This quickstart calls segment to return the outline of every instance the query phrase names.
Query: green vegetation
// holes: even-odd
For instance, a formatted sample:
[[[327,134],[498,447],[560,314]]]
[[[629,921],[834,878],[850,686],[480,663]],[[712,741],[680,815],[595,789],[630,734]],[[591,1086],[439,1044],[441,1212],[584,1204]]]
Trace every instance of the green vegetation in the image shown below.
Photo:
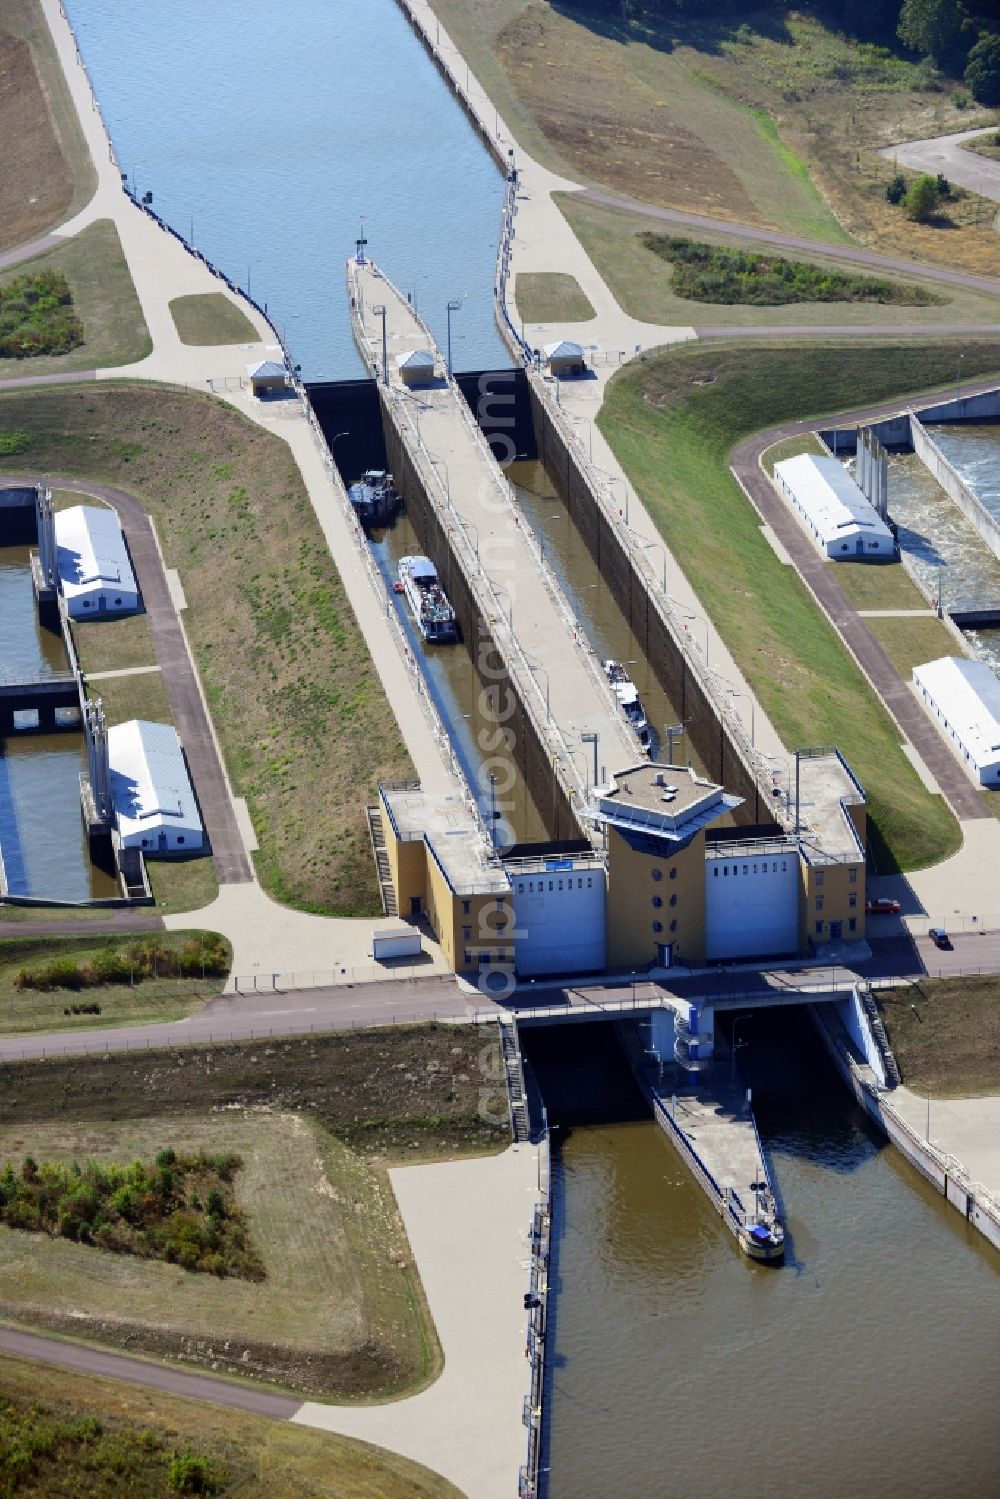
[[[72,621],[71,626],[81,668],[85,674],[156,665],[156,658],[147,615],[142,613],[120,618]]]
[[[868,323],[927,324],[930,336],[935,322],[971,321],[990,324],[1000,320],[1000,307],[995,297],[959,288],[938,286],[909,277],[881,276],[900,297],[899,303],[821,302],[767,306],[699,302],[696,306],[678,294],[674,284],[675,266],[651,252],[643,242],[644,232],[661,227],[647,215],[590,203],[572,194],[557,193],[554,200],[625,311],[643,321],[672,325],[777,326],[802,324],[806,314],[809,325],[858,326]],[[731,235],[700,231],[698,238],[708,245],[738,250],[755,261],[763,248],[735,229]],[[827,259],[819,249],[815,254],[801,253],[795,257],[821,277],[844,273],[844,266]]]
[[[147,861],[147,873],[156,907],[172,912],[199,911],[210,904],[218,897],[219,889],[212,858],[205,856],[194,856],[184,859],[155,859]]]
[[[13,391],[0,394],[0,427],[29,432],[28,462],[37,471],[116,483],[138,497],[154,518],[168,566],[179,569],[189,606],[184,621],[235,791],[247,799],[260,849],[255,858],[260,879],[271,894],[289,904],[339,915],[371,914],[380,909],[364,812],[380,780],[412,776],[412,767],[293,457],[285,443],[212,397],[171,389],[102,384],[97,387]],[[92,685],[107,702],[111,722],[141,714],[156,718],[147,701],[159,679],[156,675],[109,679]],[[0,466],[23,471],[25,457],[0,459]]]
[[[93,1159],[125,1167],[171,1146],[178,1154],[238,1155],[243,1161],[234,1192],[267,1277],[262,1283],[210,1275],[182,1276],[165,1264],[121,1254],[100,1254],[69,1240],[36,1234],[27,1253],[23,1236],[0,1228],[0,1317],[287,1386],[320,1395],[372,1397],[422,1387],[440,1371],[440,1355],[386,1170],[387,1163],[497,1150],[507,1143],[506,1099],[495,1038],[472,1027],[427,1026],[241,1044],[56,1059],[0,1067],[0,1160],[20,1164],[26,1151],[51,1162]]]
[[[228,973],[231,955],[228,943],[217,933],[208,932],[189,935],[180,945],[169,944],[159,935],[131,939],[126,942],[111,942],[88,957],[49,956],[41,963],[22,965],[14,974],[14,989],[23,990],[89,989],[115,984],[138,985],[165,975],[178,978],[219,977]]]
[[[208,293],[184,296],[170,301],[169,308],[182,343],[197,346],[216,346],[259,342],[259,333],[243,312],[223,293]]]
[[[952,632],[941,620],[932,617],[913,618],[871,617],[864,622],[889,655],[904,681],[909,681],[914,666],[946,656],[955,656],[965,654]]]
[[[1000,983],[996,976],[933,979],[925,978],[910,986],[878,991],[875,997],[905,1085],[941,1098],[975,1096],[1000,1092]]]
[[[518,312],[523,322],[577,322],[591,320],[596,315],[593,307],[574,277],[565,273],[542,272],[538,273],[518,273],[515,283],[515,295]]]
[[[3,170],[0,174],[0,251],[8,250],[44,233],[82,208],[95,191],[96,175],[50,31],[38,0],[4,0],[0,25],[0,140],[4,141]]]
[[[83,342],[83,326],[73,307],[72,293],[64,275],[58,272],[48,271],[34,274],[21,274],[0,287],[0,357],[23,359],[47,354],[63,355]]]
[[[89,224],[70,240],[7,271],[0,272],[0,298],[26,276],[46,279],[64,278],[72,295],[73,307],[82,327],[82,336],[65,351],[39,350],[31,359],[32,376],[131,364],[147,356],[153,347],[114,223],[106,219]],[[0,379],[25,376],[23,360],[9,356],[10,351],[0,346]]]
[[[711,303],[737,303],[768,306],[805,302],[867,302],[924,305],[942,300],[923,286],[833,271],[809,263],[726,248],[684,238],[644,232],[640,237],[647,249],[674,265],[673,288],[678,296]]]
[[[806,432],[783,440],[770,447],[762,456],[763,465],[768,474],[772,475],[776,464],[804,453],[825,454],[827,450],[821,440],[813,433]]]
[[[106,1165],[96,1160],[47,1163],[25,1156],[18,1170],[10,1161],[0,1174],[0,1223],[19,1231],[40,1233],[98,1247],[103,1250],[176,1264],[184,1270],[258,1281],[264,1279],[264,1268],[247,1234],[244,1215],[234,1200],[233,1183],[243,1161],[236,1155],[179,1154],[170,1146],[158,1152],[154,1164],[148,1165],[137,1159],[127,1166]]]
[[[36,1362],[0,1355],[0,1382],[6,1402],[0,1439],[4,1452],[15,1454],[28,1444],[29,1434],[43,1424],[67,1428],[74,1435],[58,1439],[50,1451],[35,1453],[31,1471],[17,1476],[18,1487],[0,1490],[16,1499],[160,1499],[178,1492],[169,1488],[169,1469],[180,1458],[178,1473],[195,1472],[198,1460],[210,1464],[212,1478],[226,1483],[219,1492],[245,1499],[382,1499],[463,1499],[451,1484],[412,1461],[364,1443],[292,1423],[248,1415],[210,1402],[189,1400],[97,1376],[50,1368]],[[16,1481],[4,1471],[3,1482]]]
[[[15,1403],[0,1394],[0,1495],[12,1499],[17,1495],[119,1495],[126,1491],[136,1495],[135,1481],[143,1482],[143,1493],[217,1495],[227,1490],[227,1470],[187,1450],[172,1453],[152,1430],[126,1430],[117,1424],[108,1429],[93,1415],[66,1420],[32,1403]]]
[[[139,674],[117,677],[105,677],[87,683],[88,696],[92,699],[100,698],[109,726],[139,718],[156,722],[173,723],[173,715],[162,675],[158,670]],[[100,621],[85,628],[97,631],[104,629],[104,622]],[[109,632],[126,621],[115,621],[106,626]]]
[[[930,609],[930,604],[901,563],[867,564],[863,562],[843,561],[829,564],[834,569],[836,581],[857,610],[893,609],[910,610]]]
[[[759,529],[758,518],[727,470],[728,454],[736,441],[777,421],[819,415],[949,381],[957,351],[949,344],[866,345],[715,349],[684,345],[655,355],[618,374],[611,383],[598,423],[782,738],[789,747],[837,743],[867,791],[873,849],[882,868],[917,868],[936,861],[958,847],[958,828],[941,799],[929,796],[900,750],[898,732],[793,569],[781,566]],[[978,373],[993,372],[998,356],[989,343],[962,345]]]
[[[992,106],[1000,105],[1000,34],[984,32],[970,50],[964,77],[966,83],[977,102],[983,105]]]
[[[940,193],[937,178],[931,174],[920,174],[910,185],[902,201],[908,216],[917,222],[925,223],[931,220],[936,213],[940,200]]]
[[[232,958],[230,946],[217,932],[179,931],[129,937],[88,936],[82,923],[80,936],[19,938],[15,935],[17,922],[0,927],[7,934],[0,942],[0,1029],[8,1034],[170,1021],[185,1017],[221,991],[220,977],[228,972]],[[201,861],[211,870],[211,859]]]

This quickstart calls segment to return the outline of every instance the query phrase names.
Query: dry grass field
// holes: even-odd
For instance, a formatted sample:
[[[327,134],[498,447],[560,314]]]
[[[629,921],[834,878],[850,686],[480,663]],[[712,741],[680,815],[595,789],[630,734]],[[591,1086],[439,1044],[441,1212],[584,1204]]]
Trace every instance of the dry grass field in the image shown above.
[[[878,1007],[900,1067],[903,1083],[920,1091],[929,1091],[936,1097],[964,1097],[997,1092],[1000,1087],[1000,982],[995,975],[978,978],[923,980],[911,986],[877,992]]]
[[[28,1499],[44,1494],[51,1499],[164,1499],[166,1464],[159,1459],[158,1446],[169,1455],[187,1450],[206,1458],[227,1477],[223,1495],[238,1495],[240,1499],[419,1499],[463,1499],[458,1490],[440,1476],[403,1457],[368,1444],[282,1421],[259,1417],[90,1375],[85,1376],[0,1354],[0,1392],[18,1411],[35,1411],[41,1420],[66,1423],[99,1422],[101,1433],[74,1459],[60,1451],[58,1464],[42,1461],[39,1465],[40,1484],[17,1490]]]
[[[720,20],[714,7],[678,7],[655,19],[646,14],[624,21],[612,6],[587,0],[433,0],[434,8],[526,150],[557,172],[586,185],[602,184],[623,195],[750,224],[767,224],[831,242],[858,241],[890,252],[989,273],[997,264],[993,212],[970,194],[947,205],[948,222],[917,226],[885,202],[884,188],[893,167],[875,153],[882,146],[989,122],[989,112],[955,106],[948,86],[931,86],[915,64],[842,37],[790,5]]]
[[[36,0],[5,0],[0,15],[0,140],[19,143],[16,152],[4,152],[0,181],[0,251],[11,249],[46,232],[81,208],[94,191],[96,177],[56,55],[49,31]]]
[[[293,459],[285,444],[210,397],[171,389],[103,386],[7,392],[0,396],[0,425],[25,433],[26,449],[4,461],[7,468],[102,479],[134,493],[154,517],[168,566],[178,568],[189,605],[184,620],[234,787],[248,801],[260,848],[255,861],[266,889],[287,903],[334,914],[370,914],[379,909],[363,807],[381,779],[406,778],[413,770]],[[94,683],[121,718],[162,686],[154,675]]]
[[[914,618],[881,618],[873,617],[866,620],[866,624],[896,666],[904,681],[909,681],[914,666],[946,656],[956,656],[963,653],[953,633],[943,621],[932,617]],[[884,604],[874,607],[892,607]]]
[[[187,345],[210,346],[250,343],[259,341],[257,331],[240,309],[220,292],[185,296],[175,299],[168,305],[181,341]]]
[[[156,665],[156,657],[147,616],[141,613],[119,619],[100,619],[72,622],[72,631],[81,667],[85,674]]]

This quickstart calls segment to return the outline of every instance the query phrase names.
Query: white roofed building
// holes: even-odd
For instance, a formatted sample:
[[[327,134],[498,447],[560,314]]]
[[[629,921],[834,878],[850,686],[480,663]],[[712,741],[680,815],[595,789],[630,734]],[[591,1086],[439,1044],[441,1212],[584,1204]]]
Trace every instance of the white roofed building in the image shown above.
[[[963,763],[979,784],[986,786],[1000,786],[1000,681],[987,662],[963,658],[946,657],[914,667],[913,678],[915,690],[928,711],[952,741]]]
[[[398,355],[396,361],[401,381],[408,387],[432,382],[436,376],[436,362],[434,354],[430,351],[417,349],[406,351]]]
[[[262,399],[272,395],[285,395],[288,390],[287,370],[284,364],[273,360],[261,360],[247,366],[247,373],[252,395],[258,399]]]
[[[141,849],[147,855],[197,851],[205,846],[203,827],[179,738],[172,725],[140,720],[133,720],[110,727],[107,732],[111,798],[122,845]]]
[[[583,346],[573,340],[562,340],[545,346],[543,351],[549,371],[556,375],[583,375],[586,371],[585,352]]]
[[[773,481],[790,503],[824,555],[834,560],[869,558],[892,560],[895,554],[895,540],[890,529],[840,462],[832,456],[805,453],[775,464]]]
[[[104,614],[133,612],[141,608],[137,585],[119,522],[115,512],[107,508],[81,505],[57,512],[54,517],[57,568],[60,587],[70,618],[82,619]]]

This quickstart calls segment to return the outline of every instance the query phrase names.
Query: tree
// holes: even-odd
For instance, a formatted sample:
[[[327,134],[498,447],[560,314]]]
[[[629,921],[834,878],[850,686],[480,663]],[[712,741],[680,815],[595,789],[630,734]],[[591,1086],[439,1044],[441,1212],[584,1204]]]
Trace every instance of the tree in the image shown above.
[[[946,71],[960,69],[966,58],[969,17],[961,0],[904,0],[899,19],[898,35],[907,46],[931,58],[938,67]]]
[[[1000,34],[985,32],[970,50],[964,77],[966,85],[977,102],[989,106],[1000,105]]]
[[[939,191],[936,177],[931,174],[922,174],[915,179],[906,194],[903,203],[909,217],[918,222],[926,222],[932,218],[937,208],[939,200]]]

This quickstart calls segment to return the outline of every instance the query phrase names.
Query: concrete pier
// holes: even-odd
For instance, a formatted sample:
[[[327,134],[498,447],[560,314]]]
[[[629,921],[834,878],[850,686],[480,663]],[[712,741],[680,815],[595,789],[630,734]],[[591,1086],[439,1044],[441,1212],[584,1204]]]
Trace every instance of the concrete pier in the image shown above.
[[[494,713],[519,742],[513,748],[539,804],[548,808],[550,799],[540,781],[556,779],[572,818],[553,817],[555,836],[572,832],[594,782],[644,759],[642,748],[617,706],[613,693],[502,472],[423,321],[408,302],[371,261],[350,260],[347,269],[355,335],[365,360],[380,386],[389,461],[426,546],[467,632],[470,614],[481,639],[469,642],[481,677],[492,680],[498,704]],[[434,379],[407,386],[398,369],[398,356],[416,350],[432,354],[437,364]],[[503,707],[507,682],[518,706]]]

